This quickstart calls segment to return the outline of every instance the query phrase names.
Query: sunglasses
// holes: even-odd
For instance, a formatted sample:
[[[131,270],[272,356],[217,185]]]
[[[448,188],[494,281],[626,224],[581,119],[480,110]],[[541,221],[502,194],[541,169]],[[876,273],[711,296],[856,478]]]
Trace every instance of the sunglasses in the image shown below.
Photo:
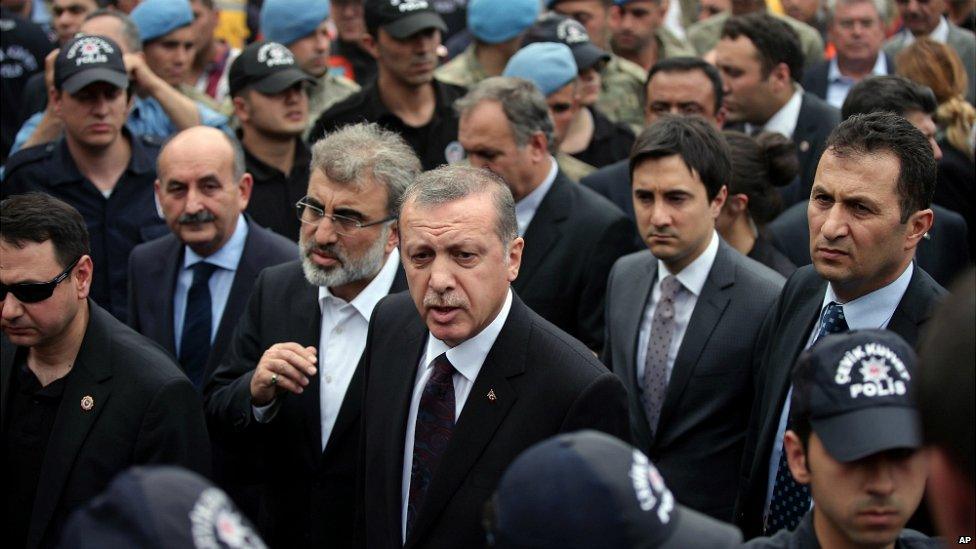
[[[26,283],[21,283],[9,285],[0,283],[0,301],[5,300],[9,290],[20,302],[27,303],[36,303],[50,298],[58,284],[67,278],[72,270],[82,258],[80,256],[70,264],[67,268],[54,278],[48,282]]]

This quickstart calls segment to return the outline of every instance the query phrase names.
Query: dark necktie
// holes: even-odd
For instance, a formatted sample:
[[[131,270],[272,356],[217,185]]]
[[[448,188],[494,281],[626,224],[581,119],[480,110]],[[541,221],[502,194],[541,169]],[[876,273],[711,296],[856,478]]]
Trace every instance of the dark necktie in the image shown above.
[[[668,275],[662,281],[660,287],[660,296],[653,315],[643,376],[643,390],[641,396],[652,437],[657,431],[660,414],[666,395],[668,380],[667,374],[668,366],[668,355],[673,337],[674,327],[674,301],[682,287],[681,282],[673,275]]]
[[[781,449],[770,505],[765,527],[764,535],[771,536],[781,529],[791,531],[795,529],[799,522],[809,509],[810,505],[810,495],[808,486],[797,483],[790,472],[784,443]],[[842,305],[831,301],[825,308],[821,318],[820,327],[813,344],[826,335],[845,331],[849,329],[845,319]],[[791,402],[787,401],[784,405],[787,409],[787,414]],[[790,430],[791,426],[788,420],[786,429]]]
[[[184,371],[194,385],[199,391],[202,387],[204,371],[211,347],[212,315],[212,302],[209,287],[209,281],[211,276],[218,267],[201,261],[192,266],[193,278],[191,286],[188,292],[180,345],[179,361]]]
[[[435,359],[432,367],[433,371],[424,388],[418,408],[416,422],[407,515],[407,536],[409,536],[439,462],[451,438],[455,422],[455,394],[453,380],[455,369],[444,353]]]

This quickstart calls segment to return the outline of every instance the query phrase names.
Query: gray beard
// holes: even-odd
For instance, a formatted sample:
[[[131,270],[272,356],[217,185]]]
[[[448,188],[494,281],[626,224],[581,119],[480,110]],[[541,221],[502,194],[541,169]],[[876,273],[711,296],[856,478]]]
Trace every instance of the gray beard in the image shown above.
[[[304,275],[308,282],[314,286],[327,287],[341,286],[355,282],[373,278],[383,268],[384,260],[385,245],[389,235],[390,227],[385,224],[380,236],[361,257],[351,258],[342,250],[336,246],[329,250],[340,260],[341,265],[326,269],[316,264],[309,256],[309,244],[304,239],[300,237],[301,258]]]

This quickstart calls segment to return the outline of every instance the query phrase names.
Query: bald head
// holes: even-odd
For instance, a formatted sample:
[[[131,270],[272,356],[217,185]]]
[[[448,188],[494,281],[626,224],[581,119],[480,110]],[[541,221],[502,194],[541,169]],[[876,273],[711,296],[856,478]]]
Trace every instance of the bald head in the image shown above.
[[[206,257],[219,250],[233,236],[239,216],[247,206],[252,186],[251,176],[244,172],[243,154],[237,142],[220,130],[203,126],[196,126],[176,134],[164,146],[158,157],[157,170],[156,193],[168,225],[177,237],[199,255]]]

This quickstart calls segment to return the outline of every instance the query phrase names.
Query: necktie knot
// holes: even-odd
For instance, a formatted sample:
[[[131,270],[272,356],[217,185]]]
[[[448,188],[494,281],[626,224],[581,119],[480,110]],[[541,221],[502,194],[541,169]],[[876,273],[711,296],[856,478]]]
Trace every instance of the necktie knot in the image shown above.
[[[819,338],[829,334],[844,332],[849,329],[846,320],[842,304],[831,301],[824,309],[822,317]]]
[[[434,359],[432,366],[433,370],[431,380],[436,383],[444,383],[452,380],[456,370],[444,353]]]
[[[193,272],[193,283],[195,286],[204,282],[209,282],[209,279],[218,267],[205,261],[201,261],[190,267]]]
[[[673,300],[683,287],[681,282],[673,275],[668,275],[661,281],[661,300]]]

